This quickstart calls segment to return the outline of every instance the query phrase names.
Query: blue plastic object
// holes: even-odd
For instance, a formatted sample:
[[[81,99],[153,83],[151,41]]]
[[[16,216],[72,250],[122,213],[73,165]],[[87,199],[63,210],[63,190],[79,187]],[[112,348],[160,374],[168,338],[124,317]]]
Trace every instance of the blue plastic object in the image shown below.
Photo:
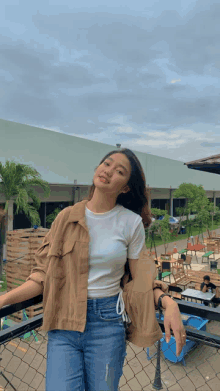
[[[185,367],[185,362],[184,357],[187,353],[198,345],[196,342],[186,339],[186,344],[183,348],[180,355],[177,358],[176,353],[176,342],[174,336],[171,336],[169,343],[168,344],[165,340],[165,333],[163,333],[163,338],[161,338],[161,349],[165,357],[166,358],[170,361],[175,363],[183,361],[182,362]],[[208,319],[206,319],[196,316],[183,313],[180,314],[188,316],[188,319],[184,319],[182,320],[184,325],[189,326],[195,327],[198,330],[206,331],[206,324],[208,323]],[[149,354],[149,348],[147,348],[147,356],[148,360],[152,358],[154,356],[150,357]],[[156,315],[157,319],[159,319],[159,315],[157,312]],[[161,320],[163,320],[165,316],[161,315]],[[203,305],[205,304],[200,304]]]

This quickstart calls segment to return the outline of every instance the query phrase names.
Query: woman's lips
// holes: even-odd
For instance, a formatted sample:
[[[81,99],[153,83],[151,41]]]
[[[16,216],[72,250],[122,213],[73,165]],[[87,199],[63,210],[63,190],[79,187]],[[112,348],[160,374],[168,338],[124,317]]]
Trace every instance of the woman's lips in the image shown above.
[[[100,181],[104,183],[108,183],[108,182],[105,178],[101,177],[99,177]]]

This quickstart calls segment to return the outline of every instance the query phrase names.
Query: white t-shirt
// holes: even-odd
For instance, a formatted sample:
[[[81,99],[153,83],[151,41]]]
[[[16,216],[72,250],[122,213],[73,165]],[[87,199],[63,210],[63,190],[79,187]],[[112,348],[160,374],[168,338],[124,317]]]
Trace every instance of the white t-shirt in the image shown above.
[[[89,265],[88,288],[88,299],[114,296],[120,292],[120,281],[124,274],[124,266],[128,258],[133,259],[138,259],[145,243],[145,231],[141,216],[118,204],[111,210],[102,214],[94,213],[86,207],[85,214],[85,218],[90,237],[89,250]]]

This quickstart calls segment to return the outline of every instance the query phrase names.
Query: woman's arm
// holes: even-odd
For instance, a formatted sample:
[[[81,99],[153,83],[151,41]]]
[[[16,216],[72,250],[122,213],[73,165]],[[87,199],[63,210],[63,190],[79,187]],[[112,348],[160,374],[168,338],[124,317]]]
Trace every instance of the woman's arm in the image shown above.
[[[30,299],[39,295],[43,293],[43,286],[34,281],[27,281],[20,286],[6,293],[0,297],[0,308],[1,308],[6,305],[15,304]]]
[[[177,303],[170,297],[166,296],[162,298],[162,306],[165,310],[167,306],[172,304],[177,305]],[[160,289],[154,289],[154,298],[155,304],[157,307],[159,298],[164,292]]]

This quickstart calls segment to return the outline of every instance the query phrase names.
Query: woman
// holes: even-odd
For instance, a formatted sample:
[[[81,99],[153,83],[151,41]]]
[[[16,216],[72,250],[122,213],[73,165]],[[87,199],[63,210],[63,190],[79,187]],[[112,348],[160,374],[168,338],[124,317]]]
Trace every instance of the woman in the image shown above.
[[[32,273],[23,285],[12,292],[7,293],[4,305],[35,296],[43,291],[44,307],[43,330],[48,330],[46,385],[46,391],[117,391],[126,354],[126,338],[140,346],[151,346],[153,342],[159,339],[152,314],[155,316],[154,299],[156,306],[163,291],[159,289],[152,290],[151,270],[146,265],[143,249],[145,245],[145,229],[151,222],[144,172],[135,154],[127,148],[108,153],[101,161],[94,174],[92,187],[88,198],[60,212],[51,227],[36,255],[37,266],[32,269]],[[161,303],[165,309],[164,326],[169,341],[171,327],[177,343],[177,354],[180,354],[186,338],[178,306],[170,297],[164,296]],[[143,333],[138,331],[138,321],[145,317]],[[123,297],[125,297],[129,315],[125,310]],[[24,294],[25,285],[29,290],[29,296]],[[130,337],[125,333],[129,322]],[[151,318],[147,316],[147,311],[151,311]],[[142,297],[146,300],[143,308]],[[122,298],[122,287],[124,287],[124,295]],[[43,290],[37,290],[40,284]],[[165,283],[156,282],[161,286]],[[145,332],[146,327],[150,329]]]

